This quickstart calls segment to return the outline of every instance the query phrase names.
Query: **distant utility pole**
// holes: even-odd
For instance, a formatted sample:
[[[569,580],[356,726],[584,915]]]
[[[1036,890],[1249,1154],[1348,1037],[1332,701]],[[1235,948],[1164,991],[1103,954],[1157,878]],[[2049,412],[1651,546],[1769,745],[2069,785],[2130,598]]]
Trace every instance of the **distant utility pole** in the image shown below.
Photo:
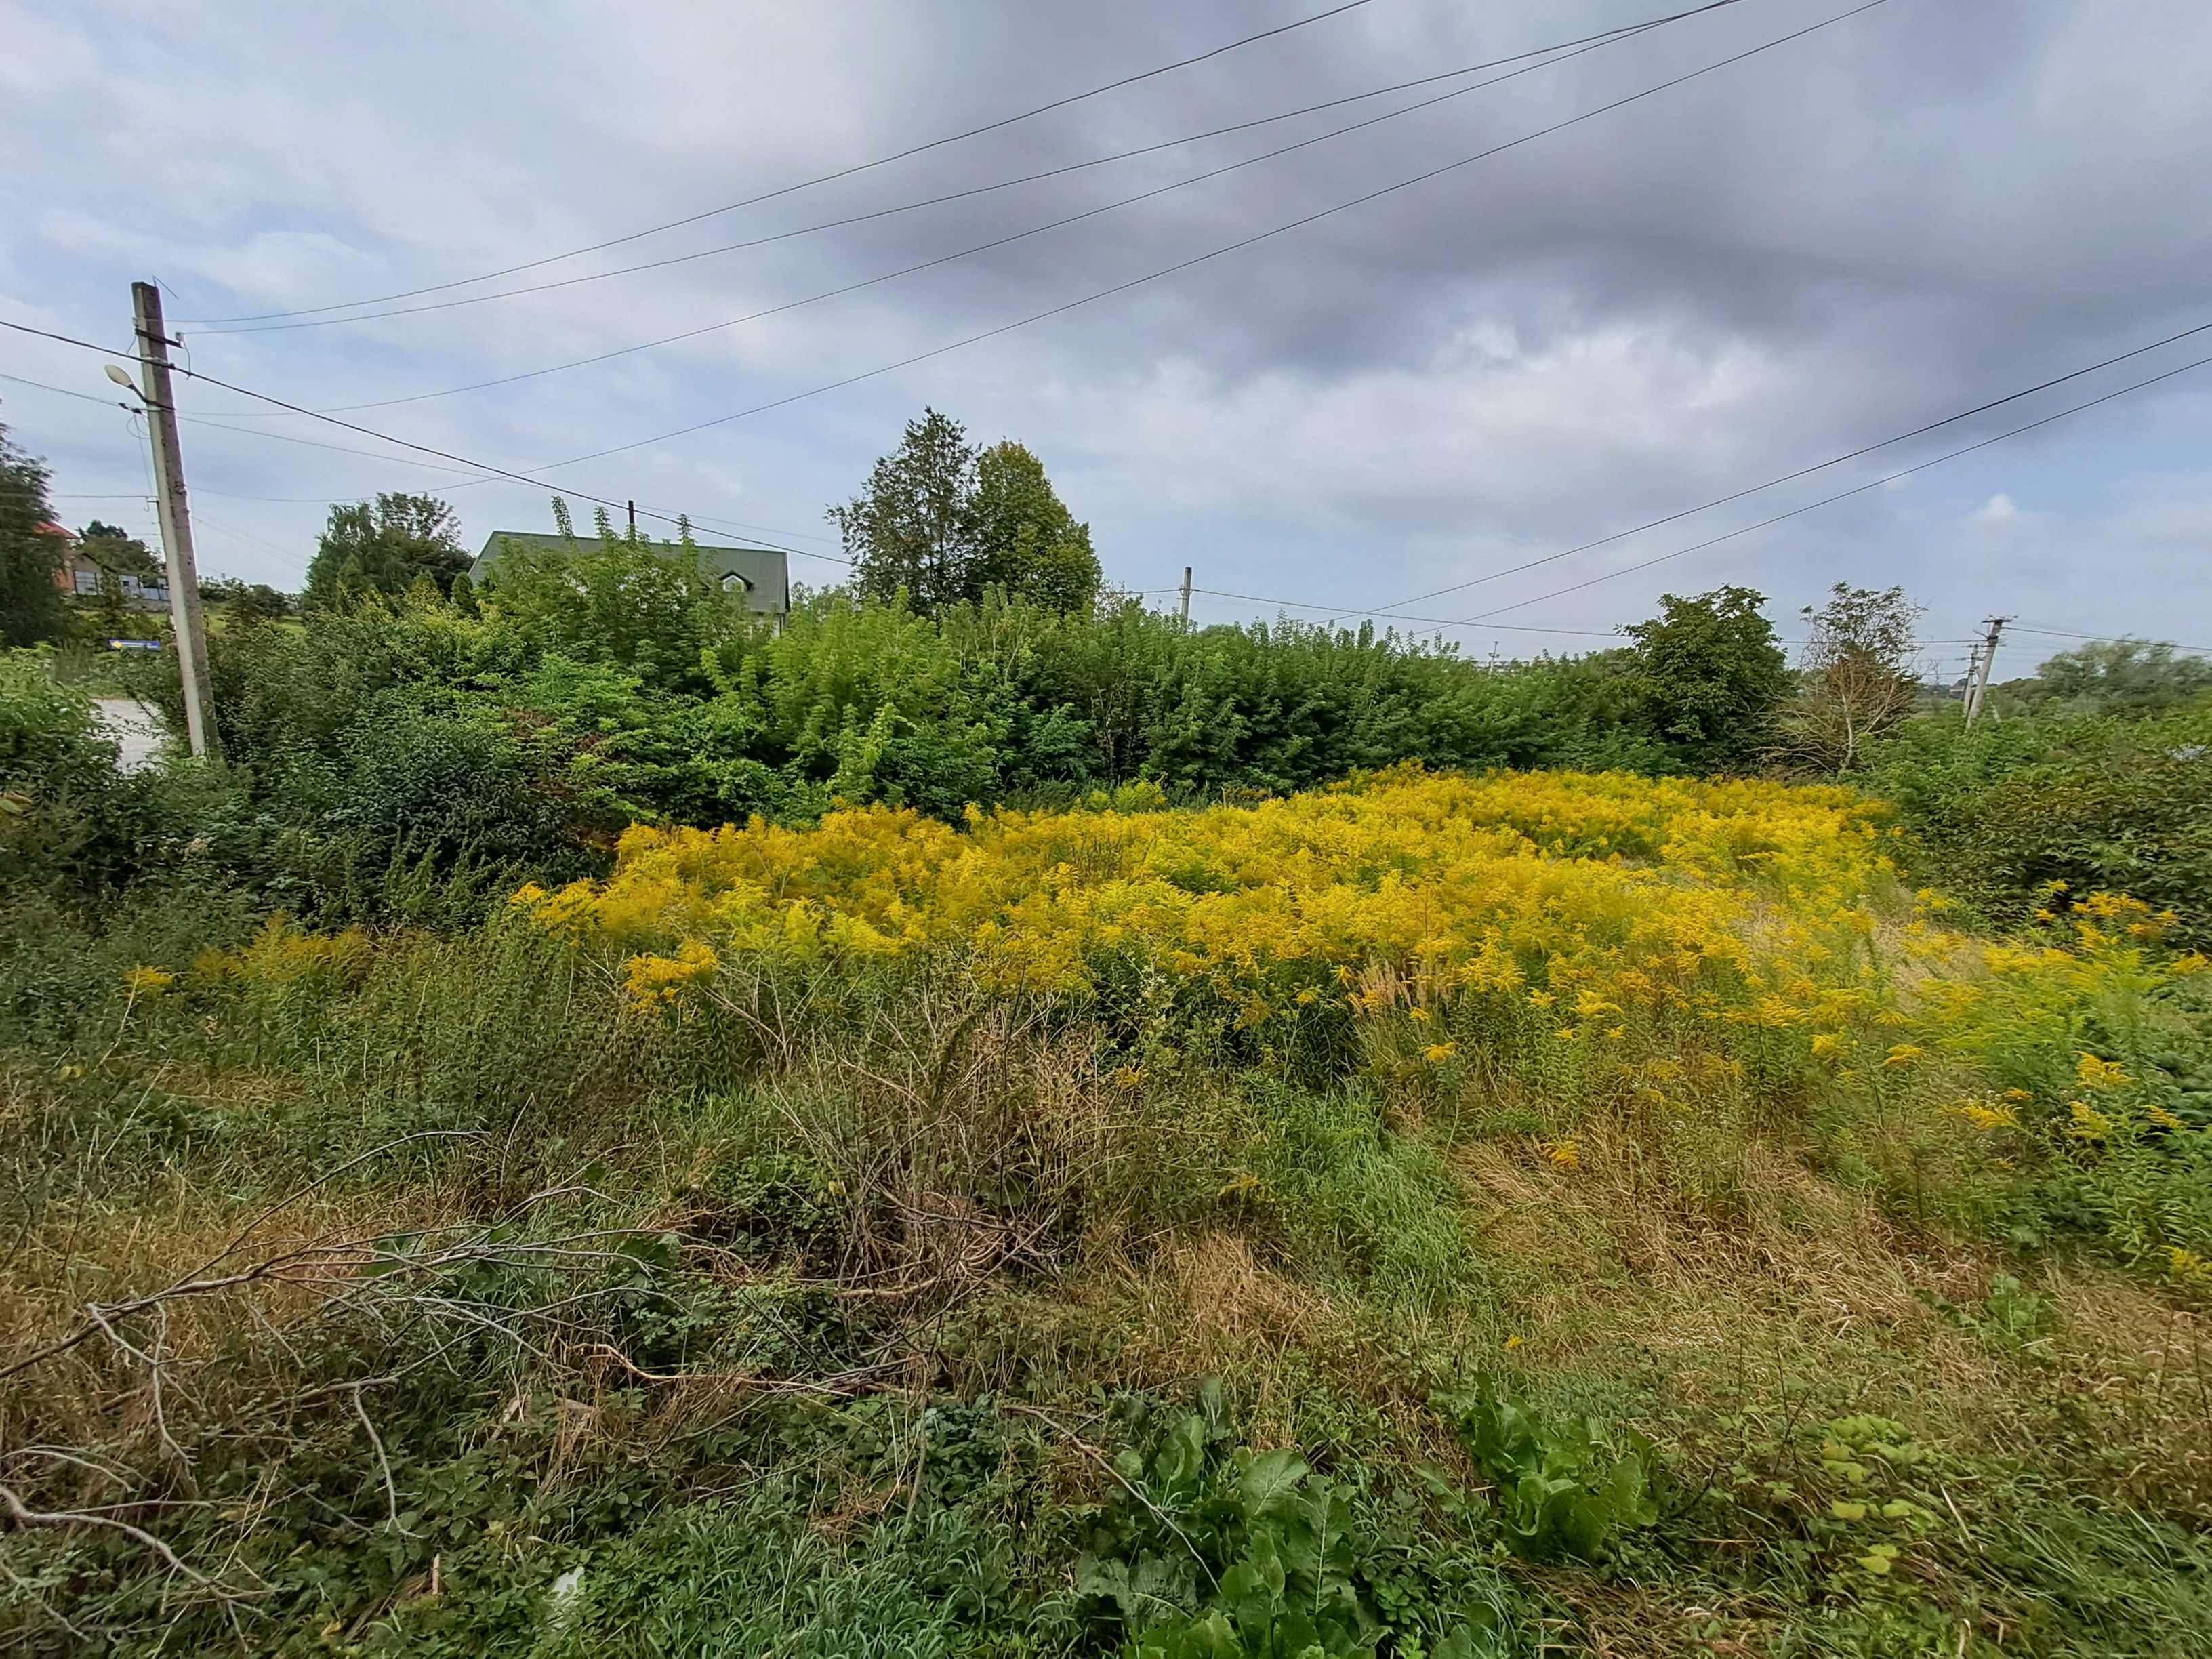
[[[1987,620],[1988,631],[1977,652],[1978,660],[1968,693],[1965,714],[1966,724],[1970,726],[1980,714],[1986,702],[1987,689],[1991,675],[2003,625],[2012,618],[2006,617],[1994,617]]]
[[[636,511],[634,500],[627,501],[629,535],[634,541],[636,535]]]
[[[1192,567],[1185,566],[1180,589],[1180,619],[1186,626],[1189,619],[1193,574]]]
[[[194,757],[206,757],[216,746],[207,649],[166,335],[158,287],[139,281],[132,285],[134,326],[142,371],[141,392],[148,411],[159,525],[164,546],[189,747]]]

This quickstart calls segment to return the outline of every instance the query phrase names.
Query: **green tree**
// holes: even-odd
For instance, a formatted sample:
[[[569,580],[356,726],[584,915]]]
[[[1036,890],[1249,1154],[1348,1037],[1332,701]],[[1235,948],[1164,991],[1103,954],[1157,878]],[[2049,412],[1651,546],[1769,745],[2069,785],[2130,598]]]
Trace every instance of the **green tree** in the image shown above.
[[[1006,439],[981,452],[976,461],[975,487],[969,510],[975,562],[971,581],[975,597],[993,586],[1060,613],[1088,613],[1095,605],[1102,574],[1086,524],[1077,521],[1055,492],[1038,457],[1021,443]]]
[[[1695,598],[1662,597],[1662,616],[1626,629],[1637,642],[1634,673],[1638,700],[1656,735],[1676,750],[1685,765],[1700,773],[1741,769],[1771,740],[1773,713],[1790,690],[1790,674],[1771,624],[1763,613],[1765,596],[1745,586],[1728,586]]]
[[[241,625],[278,619],[291,614],[292,601],[289,595],[266,584],[246,582],[234,577],[201,580],[200,592],[204,605],[219,610],[228,621]]]
[[[1009,439],[978,451],[959,423],[931,409],[907,426],[898,448],[877,461],[860,496],[827,514],[839,527],[862,595],[881,600],[903,590],[916,614],[931,617],[959,602],[977,602],[993,586],[1054,611],[1088,613],[1097,599],[1101,574],[1087,526],[1077,520],[1054,491],[1036,454]]]
[[[2179,655],[2173,644],[2125,639],[2088,643],[2054,656],[2039,666],[2036,679],[2009,687],[2030,701],[2056,704],[2075,713],[2147,714],[2180,708],[2212,691],[2212,661],[2201,657]]]
[[[1848,771],[1863,762],[1868,744],[1893,731],[1912,709],[1917,687],[1911,671],[1915,623],[1919,612],[1899,587],[1880,590],[1859,588],[1837,582],[1826,605],[1802,610],[1811,633],[1797,691],[1776,711],[1778,758],[1828,774]]]
[[[860,495],[847,504],[829,508],[828,518],[838,526],[860,591],[871,598],[887,599],[902,588],[917,611],[927,614],[973,594],[977,560],[973,530],[977,455],[960,423],[929,408],[921,419],[908,422],[898,447],[876,462]]]
[[[0,646],[23,646],[57,636],[64,627],[64,611],[54,579],[67,544],[55,532],[47,494],[50,475],[44,464],[15,447],[0,424]]]
[[[487,563],[483,586],[463,591],[463,604],[489,613],[502,631],[526,641],[535,651],[628,669],[655,689],[702,688],[702,653],[730,635],[752,633],[757,626],[740,594],[722,589],[704,570],[687,520],[679,520],[677,541],[655,543],[635,531],[617,530],[605,509],[599,510],[595,534],[580,538],[564,527],[564,544],[551,549],[502,544],[495,562]],[[565,502],[556,501],[556,524],[571,526]]]
[[[458,517],[452,506],[431,496],[384,492],[374,501],[333,506],[307,574],[305,599],[325,606],[370,592],[397,597],[407,593],[419,576],[428,575],[441,592],[450,589],[453,579],[469,568],[471,560],[458,539]]]

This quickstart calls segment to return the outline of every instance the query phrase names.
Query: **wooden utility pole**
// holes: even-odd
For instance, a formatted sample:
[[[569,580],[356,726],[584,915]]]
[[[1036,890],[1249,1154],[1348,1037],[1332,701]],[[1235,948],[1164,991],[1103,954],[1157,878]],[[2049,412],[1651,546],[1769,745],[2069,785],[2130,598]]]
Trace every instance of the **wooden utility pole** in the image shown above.
[[[142,371],[141,391],[149,417],[158,518],[164,549],[189,747],[194,757],[208,757],[216,748],[206,642],[167,349],[159,289],[152,283],[138,282],[132,284],[134,326]]]
[[[1193,574],[1191,567],[1186,566],[1183,571],[1180,591],[1180,619],[1187,626],[1189,617]]]
[[[2011,617],[1995,617],[1988,619],[1988,631],[1978,652],[1978,660],[1969,690],[1966,709],[1966,724],[1971,726],[1983,710],[1999,643],[2002,628]]]

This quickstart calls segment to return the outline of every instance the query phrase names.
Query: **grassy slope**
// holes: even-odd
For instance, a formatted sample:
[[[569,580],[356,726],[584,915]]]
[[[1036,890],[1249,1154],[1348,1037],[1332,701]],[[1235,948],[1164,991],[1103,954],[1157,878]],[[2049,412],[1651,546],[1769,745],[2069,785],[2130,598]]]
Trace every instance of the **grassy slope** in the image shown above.
[[[1486,1652],[2193,1655],[2212,1627],[2212,1359],[2187,1300],[2069,1247],[2008,1256],[1937,1143],[1853,1096],[1685,1119],[1608,1097],[1574,1117],[1570,1157],[1541,1087],[1510,1075],[1413,1089],[1377,1054],[1332,1081],[1192,1049],[1129,1070],[1122,1047],[925,961],[848,981],[764,972],[741,1013],[639,1018],[605,967],[514,920],[468,937],[263,942],[253,974],[127,987],[128,969],[247,939],[251,919],[186,896],[143,907],[96,941],[40,910],[10,918],[1,1123],[9,1241],[0,1308],[21,1352],[71,1335],[88,1305],[258,1269],[252,1282],[186,1293],[89,1339],[8,1379],[0,1395],[1,1477],[28,1509],[90,1520],[3,1534],[7,1631],[33,1650],[1021,1654],[1114,1650],[1123,1632],[1079,1564],[1206,1555],[1206,1507],[1162,1471],[1201,1376],[1224,1385],[1195,1482],[1234,1482],[1236,1445],[1293,1446],[1344,1486],[1362,1594],[1392,1620],[1391,1650]],[[1516,1555],[1435,1395],[1486,1372],[1555,1427],[1591,1413],[1655,1442],[1661,1520],[1618,1539],[1602,1565]],[[205,1583],[161,1571],[113,1522],[171,1540]]]

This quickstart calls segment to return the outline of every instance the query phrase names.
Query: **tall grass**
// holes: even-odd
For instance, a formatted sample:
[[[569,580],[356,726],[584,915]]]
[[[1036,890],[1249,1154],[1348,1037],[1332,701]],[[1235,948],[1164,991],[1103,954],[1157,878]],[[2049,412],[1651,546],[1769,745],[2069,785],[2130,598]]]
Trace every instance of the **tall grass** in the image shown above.
[[[815,831],[633,837],[608,881],[528,899],[467,930],[309,928],[235,904],[149,893],[94,931],[52,900],[18,901],[0,967],[0,1481],[27,1521],[5,1534],[9,1635],[29,1650],[483,1652],[1087,1652],[1152,1638],[1105,1585],[1158,1560],[1178,1641],[1230,1617],[1206,1576],[1261,1565],[1288,1511],[1237,1506],[1249,1444],[1319,1465],[1284,1488],[1342,1520],[1343,1567],[1311,1577],[1376,1621],[1365,1652],[1673,1651],[2185,1653],[2205,1620],[2212,1433],[2196,1259],[2203,1185],[2185,1065],[2205,1043],[2189,972],[2147,908],[2106,898],[2006,945],[1967,936],[1894,884],[1878,826],[1838,793],[1568,778],[1396,778],[1270,807],[1012,816],[955,832],[865,813]],[[1647,1435],[1652,1516],[1625,1506],[1589,1560],[1547,1553],[1436,1405],[1486,1377],[1558,1468]]]

